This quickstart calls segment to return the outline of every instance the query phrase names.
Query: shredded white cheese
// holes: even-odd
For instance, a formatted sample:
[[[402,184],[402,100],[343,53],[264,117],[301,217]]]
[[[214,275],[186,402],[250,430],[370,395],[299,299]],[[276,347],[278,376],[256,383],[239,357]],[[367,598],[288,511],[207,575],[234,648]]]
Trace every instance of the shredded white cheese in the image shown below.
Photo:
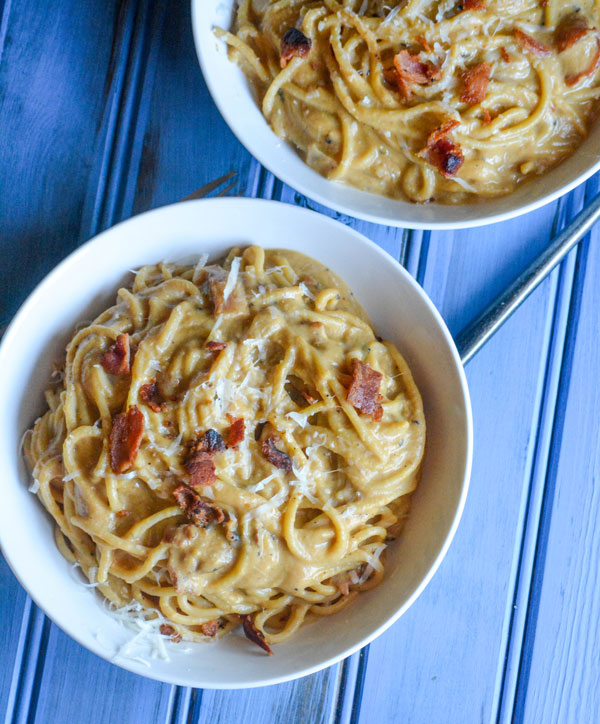
[[[208,254],[202,253],[199,258],[194,270],[192,278],[193,283],[197,284],[199,274],[206,264],[208,260]]]
[[[235,257],[232,261],[231,267],[227,281],[225,287],[223,291],[223,297],[224,301],[227,301],[237,282],[241,260],[241,257]]]
[[[270,481],[277,477],[278,473],[275,472],[270,475],[264,478],[255,484],[246,488],[247,491],[254,493],[256,493],[263,489]]]
[[[170,456],[174,454],[177,450],[180,447],[183,435],[184,434],[180,433],[174,440],[166,451],[166,454]]]
[[[295,422],[303,429],[304,429],[307,423],[308,419],[307,415],[293,411],[286,414],[286,416]]]
[[[313,293],[312,293],[304,282],[300,282],[299,285],[300,289],[302,290],[303,294],[312,300],[315,300],[315,297]],[[370,100],[369,98],[369,103],[363,103],[363,105],[370,105]],[[366,98],[362,100],[364,101],[369,97],[365,97]]]

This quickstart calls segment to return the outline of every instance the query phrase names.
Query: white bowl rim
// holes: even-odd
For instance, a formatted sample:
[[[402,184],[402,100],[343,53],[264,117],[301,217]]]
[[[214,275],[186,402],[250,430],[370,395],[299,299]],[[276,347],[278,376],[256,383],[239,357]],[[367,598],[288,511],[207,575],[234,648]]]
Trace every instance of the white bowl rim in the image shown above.
[[[251,136],[243,134],[238,126],[231,123],[221,100],[221,96],[201,46],[199,23],[198,17],[202,11],[202,5],[207,0],[191,0],[192,29],[196,51],[202,73],[212,99],[229,128],[239,141],[261,165],[291,188],[317,203],[341,213],[373,223],[418,230],[449,230],[466,229],[489,225],[513,219],[538,209],[557,200],[585,182],[600,169],[600,155],[595,163],[569,182],[559,187],[553,191],[531,201],[522,202],[507,211],[483,213],[479,216],[468,220],[446,221],[430,221],[422,222],[378,215],[354,208],[342,202],[323,197],[306,183],[297,180],[290,174],[277,168],[273,162],[265,159],[261,146]],[[549,171],[555,171],[558,166]],[[534,178],[530,183],[536,182]]]
[[[185,201],[153,209],[118,223],[88,240],[63,259],[38,283],[16,312],[0,342],[0,369],[4,369],[4,361],[10,354],[13,338],[17,339],[22,321],[48,286],[52,287],[54,278],[61,275],[66,268],[77,264],[93,248],[100,244],[117,229],[134,228],[140,220],[171,213],[179,206],[216,204],[223,207],[238,205],[262,205],[266,214],[272,206],[285,206],[288,212],[318,217],[325,227],[343,227],[346,233],[353,236],[385,259],[386,263],[393,262],[397,270],[414,289],[435,318],[453,359],[464,404],[465,420],[465,449],[462,487],[450,527],[444,542],[425,576],[399,609],[381,625],[358,642],[339,653],[324,660],[291,673],[256,681],[252,680],[218,684],[212,682],[204,683],[198,678],[158,675],[133,659],[121,657],[116,661],[99,642],[83,642],[82,637],[70,630],[67,612],[62,615],[48,613],[45,603],[30,592],[19,572],[19,566],[3,543],[4,534],[0,526],[0,551],[18,581],[35,603],[55,625],[82,646],[110,663],[136,674],[169,684],[211,689],[233,689],[256,688],[287,682],[318,672],[352,655],[382,634],[404,614],[422,593],[440,566],[454,538],[464,510],[471,478],[473,450],[473,424],[471,400],[465,373],[456,345],[441,315],[427,294],[403,266],[384,250],[361,233],[316,211],[279,201],[240,197],[225,197]]]

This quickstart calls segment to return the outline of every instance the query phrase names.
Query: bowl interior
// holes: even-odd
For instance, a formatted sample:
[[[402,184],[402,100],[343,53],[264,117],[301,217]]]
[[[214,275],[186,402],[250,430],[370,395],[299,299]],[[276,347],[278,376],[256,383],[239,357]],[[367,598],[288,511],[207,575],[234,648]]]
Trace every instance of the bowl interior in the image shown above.
[[[394,340],[409,362],[424,399],[428,431],[427,450],[422,479],[404,535],[389,547],[386,578],[381,586],[363,595],[344,612],[309,625],[290,642],[276,647],[276,655],[269,658],[235,634],[214,644],[168,644],[169,661],[149,659],[150,666],[122,656],[114,662],[138,673],[183,685],[230,688],[269,684],[306,674],[339,660],[377,636],[413,602],[440,563],[458,523],[467,490],[471,453],[471,414],[464,373],[448,331],[429,299],[404,269],[379,248],[351,229],[310,211],[274,202],[239,199],[219,199],[182,203],[138,216],[100,235],[62,262],[40,285],[17,314],[0,347],[0,399],[4,400],[0,412],[0,458],[4,503],[0,508],[0,541],[6,560],[35,601],[61,628],[86,647],[108,659],[132,635],[108,616],[95,594],[80,585],[53,542],[53,524],[35,497],[26,490],[30,482],[19,452],[21,435],[44,409],[43,393],[52,370],[77,322],[91,317],[113,302],[117,287],[128,277],[127,270],[161,260],[183,259],[204,252],[217,256],[233,245],[251,243],[299,250],[332,267],[351,286],[381,334]]]
[[[261,113],[243,73],[228,59],[225,43],[216,39],[213,31],[216,26],[230,29],[235,0],[192,0],[192,18],[196,47],[206,83],[224,119],[243,145],[268,169],[291,187],[322,204],[349,215],[384,224],[412,228],[465,228],[505,220],[540,207],[572,189],[600,168],[600,124],[595,124],[588,137],[574,155],[553,170],[523,185],[511,195],[470,205],[446,206],[439,204],[416,204],[390,199],[326,180],[304,163],[291,146],[281,141],[271,130]]]

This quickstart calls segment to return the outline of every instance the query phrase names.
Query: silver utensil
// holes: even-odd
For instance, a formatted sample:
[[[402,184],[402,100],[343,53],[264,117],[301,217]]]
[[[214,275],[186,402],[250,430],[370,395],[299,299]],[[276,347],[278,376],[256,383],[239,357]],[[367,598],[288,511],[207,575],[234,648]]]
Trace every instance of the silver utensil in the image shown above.
[[[487,341],[508,319],[534,290],[580,241],[600,217],[600,193],[575,217],[575,218],[553,242],[536,258],[532,264],[477,317],[456,336],[455,341],[462,361],[465,365]]]

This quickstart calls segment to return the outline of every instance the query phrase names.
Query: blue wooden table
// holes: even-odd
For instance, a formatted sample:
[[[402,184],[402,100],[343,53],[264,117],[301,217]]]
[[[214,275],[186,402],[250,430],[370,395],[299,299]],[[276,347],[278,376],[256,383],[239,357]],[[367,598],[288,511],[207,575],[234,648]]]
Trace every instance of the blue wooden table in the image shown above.
[[[269,688],[235,692],[190,690],[162,684],[127,673],[87,652],[50,623],[31,602],[0,556],[0,714],[6,723],[233,723],[394,722],[437,724],[600,722],[600,480],[599,444],[600,434],[600,241],[597,230],[555,272],[467,367],[474,409],[475,455],[471,489],[459,532],[439,572],[416,604],[380,639],[342,663],[305,679]],[[208,95],[194,53],[187,0],[0,0],[0,327],[5,325],[34,285],[68,252],[102,229],[143,210],[178,200],[212,179],[235,168],[238,182],[232,193],[315,206],[261,168],[230,133]],[[431,296],[455,334],[543,249],[552,235],[599,189],[595,178],[563,200],[523,218],[479,230],[433,233],[387,228],[344,217],[340,220],[370,237],[407,267]]]

